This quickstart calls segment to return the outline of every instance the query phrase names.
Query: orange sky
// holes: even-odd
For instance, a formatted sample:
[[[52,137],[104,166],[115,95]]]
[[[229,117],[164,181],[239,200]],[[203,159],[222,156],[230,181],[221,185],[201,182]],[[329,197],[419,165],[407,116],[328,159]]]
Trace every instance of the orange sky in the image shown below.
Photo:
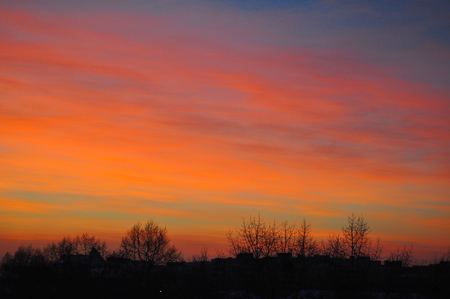
[[[24,242],[41,245],[64,236],[90,232],[105,240],[114,249],[127,229],[137,222],[151,218],[168,228],[173,243],[184,251],[186,258],[206,244],[213,255],[217,247],[226,251],[226,233],[230,227],[240,226],[242,218],[260,213],[265,219],[300,223],[304,217],[312,223],[313,231],[319,239],[339,230],[351,213],[364,216],[387,249],[412,244],[418,259],[427,259],[446,250],[450,243],[450,62],[450,44],[441,37],[449,32],[449,22],[438,5],[428,8],[429,16],[418,13],[421,7],[400,7],[397,14],[389,13],[391,8],[355,2],[340,6],[324,2],[295,4],[285,7],[263,5],[249,9],[234,1],[225,3],[196,1],[190,6],[177,1],[144,3],[134,0],[134,6],[105,5],[101,0],[93,4],[50,1],[39,8],[25,0],[14,4],[0,3],[0,255]]]

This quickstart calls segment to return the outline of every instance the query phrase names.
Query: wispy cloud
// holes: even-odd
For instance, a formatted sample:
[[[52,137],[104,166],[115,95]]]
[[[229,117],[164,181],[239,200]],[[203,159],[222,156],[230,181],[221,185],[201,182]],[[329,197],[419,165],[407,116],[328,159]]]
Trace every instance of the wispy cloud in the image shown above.
[[[328,1],[282,7],[264,6],[251,10],[233,3],[195,2],[192,8],[177,1],[151,4],[136,1],[128,8],[96,2],[91,5],[62,3],[38,8],[29,3],[1,4],[0,75],[0,175],[4,225],[20,235],[44,227],[59,235],[64,232],[49,227],[45,215],[63,214],[71,220],[60,227],[75,231],[88,225],[102,227],[105,234],[116,234],[120,229],[110,220],[117,217],[123,225],[148,216],[173,225],[175,235],[194,240],[182,223],[199,230],[196,234],[217,234],[243,217],[260,212],[283,220],[310,217],[322,236],[353,211],[367,215],[380,227],[380,234],[391,240],[409,231],[420,231],[422,236],[432,229],[446,236],[448,210],[441,208],[448,201],[450,169],[450,101],[448,95],[448,57],[450,46],[429,32],[449,25],[438,10],[427,10],[434,18],[417,14],[418,9],[399,7],[396,14],[370,3],[341,5]],[[70,197],[70,208],[55,200],[47,202],[41,194],[53,195],[63,202]],[[37,214],[42,225],[34,227],[26,218]],[[441,246],[438,235],[428,242]],[[396,224],[400,230],[390,233],[389,227]],[[405,217],[397,217],[400,209],[405,209]],[[99,224],[103,218],[111,227]],[[431,198],[438,205],[427,205]],[[59,223],[65,219],[51,218]]]

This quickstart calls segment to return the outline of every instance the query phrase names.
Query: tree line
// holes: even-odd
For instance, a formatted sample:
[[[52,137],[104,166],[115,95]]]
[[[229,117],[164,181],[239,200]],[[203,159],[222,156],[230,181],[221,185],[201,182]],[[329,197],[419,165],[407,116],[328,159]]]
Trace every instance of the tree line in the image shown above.
[[[338,258],[345,259],[363,257],[368,257],[372,260],[378,260],[382,258],[383,248],[380,238],[372,238],[370,235],[371,229],[366,219],[361,215],[351,214],[339,232],[330,234],[327,239],[319,242],[313,237],[311,223],[304,219],[299,226],[286,222],[267,222],[262,219],[260,215],[251,217],[242,220],[241,226],[229,230],[227,237],[229,245],[229,251],[234,257],[241,253],[251,253],[254,258],[272,257],[279,253],[289,253],[296,257],[310,257],[318,254],[328,256],[332,258]],[[407,246],[399,247],[389,253],[384,259],[391,261],[401,261],[404,267],[411,266],[413,258],[413,246]],[[436,258],[436,261],[450,261],[450,245],[448,249],[440,258]]]
[[[93,247],[105,260],[108,257],[115,257],[126,258],[135,261],[140,261],[151,262],[156,265],[162,265],[171,262],[181,261],[182,257],[181,253],[175,246],[170,244],[167,229],[158,225],[155,221],[149,220],[145,224],[137,223],[130,228],[122,239],[119,250],[110,251],[105,241],[102,241],[93,235],[85,232],[75,237],[65,236],[59,241],[47,244],[42,250],[31,245],[26,246],[24,245],[20,246],[14,254],[7,252],[2,260],[2,265],[35,265],[41,263],[60,261],[62,257],[77,255],[87,255]]]
[[[111,251],[105,242],[89,233],[83,233],[74,237],[66,236],[58,241],[49,243],[41,249],[28,245],[22,245],[13,253],[6,253],[1,262],[0,271],[0,298],[29,298],[41,294],[52,297],[93,298],[104,297],[113,298],[134,297],[167,298],[370,298],[402,298],[419,298],[416,294],[427,294],[426,298],[444,298],[450,291],[447,281],[450,277],[450,249],[437,260],[435,265],[426,269],[416,269],[410,267],[413,256],[413,247],[399,247],[388,255],[384,267],[379,260],[382,256],[383,249],[380,239],[371,237],[371,229],[365,217],[351,214],[337,233],[330,234],[326,240],[318,240],[314,237],[311,223],[303,219],[299,226],[288,222],[266,221],[259,215],[244,218],[239,226],[230,229],[226,235],[230,257],[218,250],[216,259],[211,259],[207,247],[203,247],[189,259],[190,263],[185,262],[180,250],[172,244],[166,228],[151,219],[144,223],[137,222],[125,233],[118,248]]]
[[[275,256],[280,253],[288,253],[295,257],[309,257],[319,254],[341,259],[368,257],[372,260],[377,260],[382,257],[383,247],[379,238],[374,239],[370,237],[371,229],[365,217],[353,214],[348,217],[346,222],[339,233],[330,234],[328,238],[319,242],[313,236],[311,223],[303,219],[299,227],[288,222],[267,222],[259,215],[243,219],[240,226],[230,230],[226,235],[229,247],[228,251],[234,258],[242,253],[249,253],[256,259]],[[79,255],[87,255],[92,248],[96,249],[103,258],[112,257],[126,258],[135,261],[151,262],[156,265],[163,265],[169,262],[176,262],[183,261],[182,252],[171,243],[166,227],[161,226],[152,219],[143,224],[139,222],[135,224],[125,234],[118,249],[113,251],[109,250],[106,242],[86,232],[74,237],[64,236],[60,241],[48,243],[43,249],[23,245],[13,254],[7,252],[2,259],[2,265],[12,264],[29,265],[48,262],[54,262],[60,260],[62,256]],[[413,246],[404,246],[392,251],[386,258],[391,261],[401,261],[403,266],[410,266],[413,259]],[[208,249],[204,245],[199,253],[192,256],[190,261],[209,260]],[[450,261],[450,246],[447,251],[439,260]],[[217,257],[223,257],[226,255],[221,251],[217,251]]]

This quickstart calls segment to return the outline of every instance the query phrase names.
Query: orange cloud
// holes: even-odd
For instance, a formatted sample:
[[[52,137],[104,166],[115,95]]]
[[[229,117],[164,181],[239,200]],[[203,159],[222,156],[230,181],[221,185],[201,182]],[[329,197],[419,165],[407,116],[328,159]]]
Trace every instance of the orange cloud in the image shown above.
[[[326,35],[320,43],[312,38],[300,43],[285,25],[270,27],[261,14],[246,15],[227,9],[209,29],[192,20],[208,20],[211,6],[194,13],[181,13],[175,16],[145,12],[139,14],[106,12],[93,15],[78,11],[67,15],[5,8],[0,11],[1,24],[5,28],[0,44],[0,123],[0,203],[5,207],[3,225],[20,237],[42,232],[43,239],[92,229],[110,239],[118,236],[138,219],[154,218],[173,228],[174,239],[194,250],[201,241],[211,239],[210,244],[223,245],[222,232],[240,224],[241,218],[261,212],[271,218],[294,220],[305,217],[317,223],[317,234],[325,238],[330,230],[339,229],[350,212],[367,214],[380,228],[380,234],[390,241],[405,234],[418,242],[432,230],[438,232],[425,241],[442,246],[437,235],[446,236],[446,224],[449,174],[448,89],[418,79],[420,84],[401,75],[401,63],[389,65],[369,49],[352,49],[336,43]],[[421,209],[432,198],[438,205]],[[231,17],[237,22],[228,25],[226,17]]]

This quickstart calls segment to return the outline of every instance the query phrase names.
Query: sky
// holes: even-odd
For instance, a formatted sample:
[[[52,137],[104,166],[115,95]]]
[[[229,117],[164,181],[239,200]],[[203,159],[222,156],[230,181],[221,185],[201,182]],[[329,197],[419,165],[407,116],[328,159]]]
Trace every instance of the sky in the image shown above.
[[[104,0],[58,1],[0,1],[0,256],[22,244],[41,246],[66,236],[89,232],[106,241],[111,249],[116,249],[125,233],[135,223],[153,219],[168,230],[172,243],[184,252],[185,258],[207,246],[211,255],[217,250],[227,251],[226,232],[242,224],[242,219],[260,214],[263,219],[299,223],[304,219],[312,223],[312,232],[319,241],[339,231],[350,214],[363,215],[371,227],[371,236],[381,238],[385,255],[398,246],[413,245],[417,260],[430,260],[450,247],[450,4],[446,1],[239,1],[196,0],[192,1],[108,1]]]

